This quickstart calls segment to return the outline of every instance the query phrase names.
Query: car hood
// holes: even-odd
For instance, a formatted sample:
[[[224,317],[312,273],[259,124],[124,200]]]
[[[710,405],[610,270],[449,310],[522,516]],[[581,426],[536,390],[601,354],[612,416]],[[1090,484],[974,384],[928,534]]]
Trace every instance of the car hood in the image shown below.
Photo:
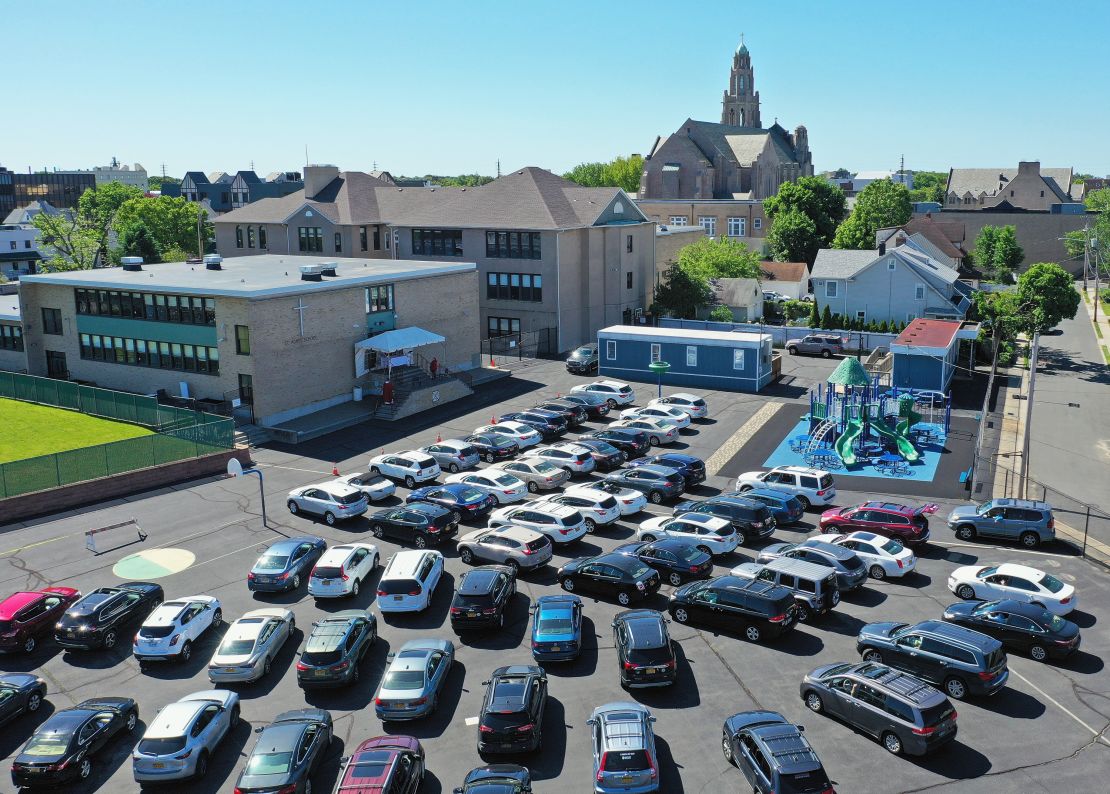
[[[889,638],[892,632],[905,626],[906,624],[902,622],[889,621],[887,622],[877,622],[866,624],[861,628],[858,636],[861,638],[867,637],[882,638]]]
[[[749,471],[741,474],[737,477],[741,481],[762,481],[762,476],[767,473],[763,471]]]
[[[981,568],[986,567],[981,565],[972,565],[968,566],[961,566],[953,570],[950,575],[954,580],[965,582],[974,582],[978,580],[977,573]]]
[[[843,665],[845,663],[839,662],[835,663],[831,663],[820,666],[805,675],[805,680],[818,680],[828,673],[832,669]]]
[[[674,520],[675,516],[658,516],[648,519],[641,523],[640,529],[645,530],[658,530],[662,528],[664,524]]]
[[[965,519],[978,517],[976,505],[962,505],[954,508],[949,515],[949,520]]]
[[[576,572],[584,564],[585,560],[581,559],[576,559],[569,561],[559,569],[559,574]]]

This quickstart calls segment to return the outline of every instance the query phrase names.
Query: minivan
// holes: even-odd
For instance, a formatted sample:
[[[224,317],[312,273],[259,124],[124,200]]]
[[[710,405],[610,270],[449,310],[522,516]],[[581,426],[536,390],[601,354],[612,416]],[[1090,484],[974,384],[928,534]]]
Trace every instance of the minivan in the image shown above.
[[[680,624],[692,623],[730,631],[743,630],[744,635],[750,642],[758,642],[766,638],[776,638],[793,629],[798,617],[792,594],[788,589],[763,581],[728,575],[705,581],[697,581],[678,588],[671,594],[668,610],[672,618]]]
[[[808,622],[826,614],[838,605],[840,598],[836,574],[827,567],[810,562],[788,558],[778,558],[765,563],[740,563],[729,572],[734,576],[755,579],[786,588],[792,592],[800,621]]]
[[[376,593],[380,612],[420,612],[428,607],[444,569],[444,559],[442,553],[436,550],[405,550],[395,553],[388,561],[378,584]]]

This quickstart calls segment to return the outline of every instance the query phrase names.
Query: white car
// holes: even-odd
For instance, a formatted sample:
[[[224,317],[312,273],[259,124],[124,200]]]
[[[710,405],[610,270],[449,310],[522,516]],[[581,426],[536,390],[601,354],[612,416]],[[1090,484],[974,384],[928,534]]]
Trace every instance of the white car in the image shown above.
[[[963,566],[954,570],[948,579],[948,589],[962,599],[994,600],[1008,599],[1040,605],[1053,614],[1061,616],[1068,614],[1077,607],[1077,598],[1074,586],[1063,582],[1048,573],[1022,565],[1007,563],[995,566]]]
[[[426,550],[404,550],[396,552],[387,562],[377,587],[376,593],[379,610],[384,613],[391,612],[418,612],[428,608],[444,570],[444,559],[441,551]]]
[[[355,488],[362,492],[370,502],[379,501],[393,495],[397,489],[395,483],[379,474],[374,474],[367,472],[360,472],[339,477],[336,482]]]
[[[520,505],[502,508],[492,513],[489,520],[489,528],[512,525],[527,528],[545,535],[557,546],[575,541],[587,534],[587,528],[582,514],[575,508],[541,500],[537,500]]]
[[[641,417],[632,419],[623,419],[609,424],[609,428],[625,427],[644,431],[648,435],[649,443],[653,446],[674,443],[680,439],[679,428],[671,422],[663,419]]]
[[[482,491],[493,496],[497,501],[498,505],[511,504],[525,499],[528,494],[527,482],[514,475],[499,469],[495,470],[488,469],[470,473],[459,473],[446,477],[446,483],[463,483]]]
[[[383,454],[371,458],[368,467],[371,474],[380,474],[392,479],[402,481],[410,490],[418,483],[434,481],[441,473],[440,465],[429,455],[416,451]]]
[[[650,406],[636,407],[623,410],[620,414],[620,420],[645,419],[654,419],[663,420],[675,425],[680,430],[689,427],[691,423],[691,418],[689,414],[677,408],[666,406]]]
[[[327,525],[333,525],[338,521],[354,518],[367,512],[369,502],[365,496],[358,488],[336,481],[301,487],[290,491],[287,497],[287,507],[292,514],[311,514],[323,517]]]
[[[684,513],[678,516],[666,516],[654,517],[641,523],[637,531],[637,539],[649,542],[666,537],[684,540],[713,555],[725,554],[735,550],[740,543],[732,524],[729,520],[701,513]]]
[[[580,512],[586,525],[587,532],[592,533],[600,526],[606,526],[614,522],[621,517],[620,507],[614,497],[599,491],[585,491],[567,492],[547,496],[537,501],[568,506]]]
[[[792,494],[801,502],[803,509],[807,509],[812,505],[829,505],[837,494],[832,475],[826,471],[796,466],[781,466],[767,471],[754,471],[741,474],[736,480],[735,489],[742,493],[749,490],[767,487]]]
[[[902,577],[915,569],[916,558],[913,552],[894,539],[864,531],[857,531],[850,534],[824,534],[813,537],[812,540],[827,542],[853,551],[867,566],[871,578]]]
[[[529,457],[538,457],[548,461],[572,474],[583,474],[595,471],[596,463],[589,448],[570,442],[564,442],[549,446],[539,447],[529,453]]]
[[[146,617],[135,636],[133,644],[133,656],[141,663],[149,661],[162,661],[176,659],[186,663],[191,657],[193,644],[211,627],[219,627],[223,621],[221,605],[217,598],[204,595],[197,595],[164,602]]]
[[[679,409],[687,413],[693,419],[704,419],[708,417],[708,405],[704,398],[688,393],[676,393],[660,398],[655,398],[648,403],[648,407],[662,406]]]
[[[648,501],[646,494],[640,491],[624,487],[616,483],[603,480],[593,480],[588,482],[567,487],[564,491],[564,495],[571,495],[580,493],[589,496],[595,496],[603,494],[611,495],[616,499],[622,517],[634,515],[640,512],[646,508]]]
[[[230,625],[208,666],[208,678],[214,684],[240,682],[249,683],[266,676],[270,671],[273,660],[294,632],[296,626],[294,613],[288,608],[276,607],[256,610],[247,613]]]
[[[356,542],[333,546],[327,549],[314,566],[308,581],[308,593],[316,598],[333,598],[358,595],[362,584],[370,575],[378,563],[379,553],[375,544]]]
[[[521,450],[537,445],[541,442],[542,436],[535,428],[520,422],[508,420],[494,424],[484,425],[474,429],[474,434],[487,433],[496,433],[510,437],[517,442]]]
[[[635,394],[633,389],[629,384],[611,380],[601,380],[592,383],[574,386],[571,390],[572,393],[581,393],[586,392],[593,393],[606,398],[610,409],[614,409],[619,405],[632,405],[635,401]]]

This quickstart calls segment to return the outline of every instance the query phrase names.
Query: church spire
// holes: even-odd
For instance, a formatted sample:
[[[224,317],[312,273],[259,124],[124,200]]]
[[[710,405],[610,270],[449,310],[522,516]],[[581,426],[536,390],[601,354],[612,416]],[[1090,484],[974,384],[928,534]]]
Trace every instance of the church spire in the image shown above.
[[[759,94],[754,89],[754,71],[751,64],[750,54],[744,42],[744,36],[741,32],[741,43],[734,54],[728,87],[723,94],[721,123],[732,125],[756,128],[761,128],[759,101]]]

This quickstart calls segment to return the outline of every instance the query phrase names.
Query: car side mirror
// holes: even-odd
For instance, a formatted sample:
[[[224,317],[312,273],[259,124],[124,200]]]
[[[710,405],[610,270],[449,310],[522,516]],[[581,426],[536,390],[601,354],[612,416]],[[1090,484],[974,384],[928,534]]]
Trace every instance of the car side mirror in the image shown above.
[[[653,715],[649,715],[648,718],[649,722],[653,723],[656,722],[657,718]]]
[[[587,719],[586,724],[590,726],[596,726],[597,722],[597,720],[593,718],[589,718],[591,719]]]
[[[350,757],[342,757],[340,760],[340,765],[345,764],[349,762],[350,761]]]
[[[611,628],[616,628],[617,624],[616,621],[612,621],[611,624]]]
[[[259,734],[261,734],[265,727],[260,725],[254,729],[254,733]]]
[[[453,794],[463,794],[463,788],[459,787],[457,787],[453,789]]]
[[[805,727],[799,724],[796,727],[800,733],[805,731]]]
[[[484,680],[486,681],[482,681],[481,684],[483,686],[489,686],[491,682],[491,680]]]

